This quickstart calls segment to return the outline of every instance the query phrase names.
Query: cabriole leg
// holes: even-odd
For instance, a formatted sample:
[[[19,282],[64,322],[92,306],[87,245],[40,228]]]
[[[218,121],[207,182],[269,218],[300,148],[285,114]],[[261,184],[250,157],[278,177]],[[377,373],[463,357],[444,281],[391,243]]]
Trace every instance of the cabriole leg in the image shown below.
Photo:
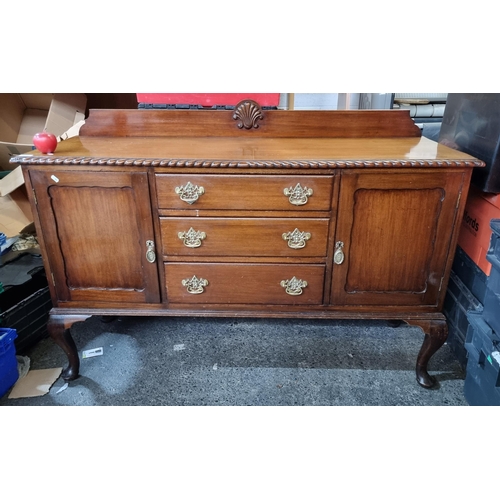
[[[428,373],[427,369],[428,363],[432,356],[439,350],[446,340],[448,335],[448,327],[445,318],[441,320],[407,320],[408,323],[421,327],[425,334],[424,340],[417,358],[416,369],[416,375],[417,381],[423,388],[432,388],[436,383],[436,379]]]
[[[69,365],[62,371],[62,378],[66,381],[75,380],[79,375],[80,362],[76,345],[70,333],[70,328],[74,323],[87,320],[91,316],[73,315],[50,315],[47,327],[49,335],[56,344],[63,349],[68,359]]]

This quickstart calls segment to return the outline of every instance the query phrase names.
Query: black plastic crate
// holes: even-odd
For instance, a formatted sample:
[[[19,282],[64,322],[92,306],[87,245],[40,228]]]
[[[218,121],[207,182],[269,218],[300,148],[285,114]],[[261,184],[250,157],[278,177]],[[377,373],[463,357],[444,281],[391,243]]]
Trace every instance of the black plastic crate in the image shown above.
[[[32,295],[34,293],[43,288],[47,287],[47,280],[43,267],[37,267],[27,273],[28,278],[24,283],[16,285],[8,285],[4,282],[4,292],[0,294],[0,313],[5,312],[15,306],[21,301]],[[11,263],[8,263],[7,266]]]
[[[467,335],[466,348],[468,353],[468,357],[465,382],[464,385],[464,394],[468,403],[473,406],[500,406],[500,337],[488,326],[481,313],[468,313],[470,324],[469,331]]]
[[[22,354],[40,340],[47,336],[47,324],[50,310],[52,306],[47,280],[41,257],[25,254],[16,259],[9,262],[0,268],[0,275],[10,281],[10,285],[4,284],[5,291],[0,294],[0,327],[15,329],[17,333],[15,344],[16,351]]]
[[[48,285],[18,303],[0,315],[0,325],[3,327],[16,329],[18,335],[15,341],[16,352],[21,355],[28,349],[47,336],[47,325],[49,317],[49,312],[52,306]]]
[[[470,311],[476,312],[480,312],[484,309],[482,305],[452,270],[444,303],[443,312],[447,318],[448,328],[448,336],[447,343],[464,369],[467,363],[467,352],[465,348],[465,342],[469,326],[469,320],[466,314]]]
[[[453,271],[456,275],[480,303],[483,305],[486,292],[488,277],[482,270],[469,256],[462,248],[457,247],[452,267]]]

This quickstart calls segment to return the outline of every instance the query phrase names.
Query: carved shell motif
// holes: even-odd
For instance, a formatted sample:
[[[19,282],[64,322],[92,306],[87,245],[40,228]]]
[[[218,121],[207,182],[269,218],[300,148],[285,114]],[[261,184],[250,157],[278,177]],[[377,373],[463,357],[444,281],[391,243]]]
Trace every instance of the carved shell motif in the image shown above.
[[[263,116],[262,111],[260,105],[256,102],[252,100],[246,100],[239,103],[235,108],[233,116],[233,120],[241,120],[238,124],[239,129],[246,128],[244,129],[259,128],[258,120],[262,120]]]

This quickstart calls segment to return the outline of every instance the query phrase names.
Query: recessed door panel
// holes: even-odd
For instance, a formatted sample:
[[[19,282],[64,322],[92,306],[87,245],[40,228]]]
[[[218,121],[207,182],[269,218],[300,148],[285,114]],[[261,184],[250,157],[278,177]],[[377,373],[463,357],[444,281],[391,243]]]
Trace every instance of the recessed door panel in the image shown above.
[[[434,189],[358,189],[354,195],[353,224],[349,242],[350,254],[350,261],[345,288],[348,293],[365,292],[390,292],[425,293],[428,285],[429,270],[437,236],[437,227],[444,197],[444,190],[440,188]],[[416,245],[421,249],[413,252]]]
[[[147,175],[143,173],[125,173],[103,172],[96,174],[88,172],[59,172],[55,175],[34,171],[31,175],[36,194],[42,231],[47,235],[47,252],[55,282],[58,299],[64,301],[151,302],[159,302],[159,286],[156,262],[151,263],[147,260],[148,242],[154,242]]]
[[[335,240],[342,243],[344,261],[333,266],[332,299],[333,304],[380,305],[433,305],[437,303],[451,242],[459,195],[463,180],[463,174],[435,172],[414,174],[410,173],[365,173],[361,174],[346,172],[342,177],[337,228]]]

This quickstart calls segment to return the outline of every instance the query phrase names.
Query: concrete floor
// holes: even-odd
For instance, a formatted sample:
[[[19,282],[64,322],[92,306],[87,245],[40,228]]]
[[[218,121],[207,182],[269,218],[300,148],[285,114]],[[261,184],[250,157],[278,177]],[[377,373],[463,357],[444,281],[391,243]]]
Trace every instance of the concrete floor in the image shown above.
[[[190,318],[153,318],[121,317],[108,324],[97,317],[92,317],[85,322],[73,324],[72,333],[80,352],[102,346],[104,355],[81,360],[80,377],[57,395],[64,382],[60,377],[47,395],[33,398],[8,399],[6,394],[0,401],[0,406],[157,406],[396,406],[467,406],[463,391],[465,374],[446,343],[431,360],[428,370],[438,379],[438,387],[431,390],[422,389],[415,381],[414,364],[423,339],[423,332],[418,328],[404,324],[393,328],[383,321],[357,321],[262,319]],[[64,367],[67,361],[62,351],[48,338],[42,340],[26,354],[31,360],[31,369]]]

